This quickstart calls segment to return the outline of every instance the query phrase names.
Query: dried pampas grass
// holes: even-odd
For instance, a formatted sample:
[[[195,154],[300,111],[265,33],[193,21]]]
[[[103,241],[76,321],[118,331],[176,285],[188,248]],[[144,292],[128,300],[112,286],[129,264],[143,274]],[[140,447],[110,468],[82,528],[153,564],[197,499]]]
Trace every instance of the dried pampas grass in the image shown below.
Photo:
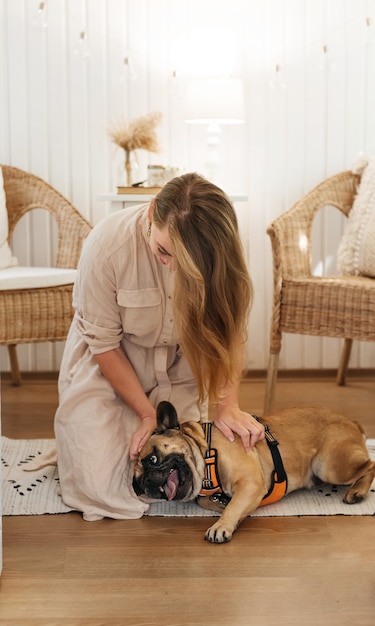
[[[129,123],[121,122],[109,130],[109,136],[114,143],[128,152],[138,149],[143,149],[152,152],[159,152],[159,147],[158,140],[155,129],[161,120],[162,116],[160,112],[155,112],[136,119]]]
[[[135,150],[142,149],[152,152],[158,152],[160,149],[156,132],[156,127],[160,122],[163,115],[159,112],[154,112],[138,118],[129,123],[122,121],[109,130],[109,136],[114,143],[125,151],[125,167],[127,175],[127,183],[129,187],[132,183],[131,176],[131,164],[130,153]]]

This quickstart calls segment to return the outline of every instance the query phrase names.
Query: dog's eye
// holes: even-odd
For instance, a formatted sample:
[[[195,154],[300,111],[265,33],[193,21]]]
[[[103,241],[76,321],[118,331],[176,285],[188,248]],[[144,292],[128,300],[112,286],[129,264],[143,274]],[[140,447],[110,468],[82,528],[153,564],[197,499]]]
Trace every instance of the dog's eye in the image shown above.
[[[149,458],[149,463],[152,465],[158,464],[157,463],[158,460],[156,455],[151,455]]]

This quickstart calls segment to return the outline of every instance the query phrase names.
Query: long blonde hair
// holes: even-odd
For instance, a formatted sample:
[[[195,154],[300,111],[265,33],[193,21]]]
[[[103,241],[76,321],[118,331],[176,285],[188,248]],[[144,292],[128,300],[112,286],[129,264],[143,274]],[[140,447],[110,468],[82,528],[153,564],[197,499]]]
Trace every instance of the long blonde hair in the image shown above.
[[[237,218],[231,202],[221,189],[196,173],[189,173],[173,179],[166,184],[156,197],[153,219],[158,228],[167,226],[172,247],[175,273],[174,294],[174,312],[180,343],[191,368],[198,387],[200,401],[207,397],[214,402],[219,399],[221,390],[226,383],[234,381],[238,373],[238,349],[247,336],[247,327],[252,295],[252,284],[247,268],[239,235]]]

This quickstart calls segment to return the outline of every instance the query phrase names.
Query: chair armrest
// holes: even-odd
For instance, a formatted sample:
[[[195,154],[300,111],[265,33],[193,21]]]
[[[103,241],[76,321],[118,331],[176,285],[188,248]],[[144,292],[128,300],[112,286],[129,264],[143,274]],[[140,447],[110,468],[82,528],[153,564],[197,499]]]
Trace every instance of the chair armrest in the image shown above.
[[[83,242],[92,227],[79,211],[59,192],[45,181],[30,173],[11,166],[2,165],[8,215],[9,233],[9,242],[11,239],[16,225],[25,214],[35,208],[41,208],[46,210],[54,216],[57,224],[57,248],[54,266],[58,268],[77,268]]]
[[[317,211],[326,206],[334,206],[347,216],[351,209],[360,179],[359,175],[346,171],[333,176],[321,183],[311,191],[302,199],[297,202],[287,211],[273,221],[267,229],[267,233],[270,237],[272,246],[275,287],[281,287],[281,281],[283,277],[294,278],[308,277],[312,275],[311,242],[312,224]]]
[[[67,268],[76,268],[78,264],[83,242],[93,227],[88,222],[68,201],[66,205],[62,204],[59,211],[54,213],[58,223],[58,243],[56,263],[56,267]]]

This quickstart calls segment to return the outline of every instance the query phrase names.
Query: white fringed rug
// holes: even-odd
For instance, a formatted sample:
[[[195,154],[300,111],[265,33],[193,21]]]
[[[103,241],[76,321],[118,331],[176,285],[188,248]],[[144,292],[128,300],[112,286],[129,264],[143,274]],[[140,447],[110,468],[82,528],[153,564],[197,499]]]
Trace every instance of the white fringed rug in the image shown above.
[[[30,463],[35,461],[38,456],[47,452],[54,447],[54,441],[50,439],[28,440],[14,440],[1,436],[2,482],[2,512],[3,516],[18,515],[34,515],[64,513],[71,511],[63,502],[59,494],[59,483],[57,467],[49,466],[37,471],[25,472],[24,468]],[[347,505],[341,501],[346,488],[329,485],[322,485],[312,490],[301,490],[288,495],[278,503],[261,507],[251,516],[255,517],[324,515],[375,515],[375,482],[366,499],[361,504]],[[203,509],[194,503],[161,502],[151,504],[147,515],[154,516],[213,517],[215,513]],[[367,441],[371,456],[375,460],[375,438]]]

